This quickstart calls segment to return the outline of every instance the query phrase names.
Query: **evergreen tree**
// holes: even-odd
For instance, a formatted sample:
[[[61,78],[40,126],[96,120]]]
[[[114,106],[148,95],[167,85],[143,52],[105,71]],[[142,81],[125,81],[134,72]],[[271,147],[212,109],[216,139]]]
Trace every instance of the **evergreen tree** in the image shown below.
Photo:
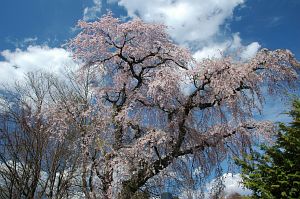
[[[259,152],[255,152],[241,159],[236,160],[237,164],[242,167],[242,175],[245,186],[253,191],[253,198],[300,198],[300,100],[295,100],[293,104],[292,109],[288,114],[293,118],[293,122],[288,125],[281,123],[279,126],[279,130],[276,136],[275,144],[271,146],[262,145],[263,153]]]

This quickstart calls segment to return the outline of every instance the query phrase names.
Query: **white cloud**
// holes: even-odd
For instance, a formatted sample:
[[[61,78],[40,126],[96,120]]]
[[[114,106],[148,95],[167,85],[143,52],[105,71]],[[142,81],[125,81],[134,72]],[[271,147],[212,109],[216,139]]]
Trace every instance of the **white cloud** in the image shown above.
[[[229,20],[234,20],[233,12],[238,6],[243,7],[245,0],[188,0],[153,0],[149,1],[139,0],[119,0],[117,5],[124,7],[127,11],[129,17],[139,17],[147,22],[158,22],[163,23],[169,27],[169,32],[172,38],[181,45],[188,45],[193,50],[195,58],[199,60],[204,58],[211,57],[218,58],[222,56],[222,52],[228,50],[232,51],[237,50],[241,53],[240,57],[244,60],[251,58],[256,53],[260,46],[257,41],[245,46],[241,43],[241,39],[239,33],[226,34],[230,36],[224,36],[224,32],[229,31],[224,27],[228,25]],[[108,0],[112,3],[118,0]]]
[[[91,7],[86,7],[84,10],[83,16],[83,20],[88,21],[96,19],[101,12],[101,9],[102,5],[101,0],[93,0],[93,4],[95,4]]]
[[[38,39],[36,36],[34,37],[29,37],[24,39],[24,42],[25,44],[32,43],[36,42]]]
[[[225,196],[229,196],[229,195],[234,193],[238,193],[242,195],[247,195],[251,194],[251,192],[250,190],[245,188],[242,183],[242,179],[240,174],[225,173],[222,177],[223,181],[224,186],[225,184],[225,188],[224,190]],[[215,179],[206,185],[208,191],[212,189],[213,185],[214,184],[216,180]]]
[[[249,44],[242,53],[241,56],[242,59],[247,59],[253,57],[257,52],[260,47],[261,47],[259,43],[258,42],[254,42],[250,44]]]
[[[13,39],[9,38],[9,37],[5,39],[7,43],[13,44],[16,48],[22,47],[20,48],[22,48],[27,46],[36,44],[37,40],[38,42],[38,37],[34,36],[35,37],[28,37],[20,40],[18,39]]]
[[[126,9],[130,17],[134,17],[138,16],[144,20],[150,22],[161,22],[170,27],[170,34],[178,43],[193,42],[197,41],[200,42],[204,42],[214,36],[220,31],[220,27],[224,24],[226,20],[231,18],[233,14],[233,10],[238,6],[244,3],[244,0],[189,0],[190,1],[182,0],[153,0],[149,1],[139,0],[119,0],[118,4]]]
[[[227,173],[223,175],[225,188],[225,195],[227,195],[227,196],[234,193],[238,193],[242,195],[247,195],[251,194],[251,191],[248,189],[244,188],[242,183],[242,179],[240,175],[241,174],[237,174]]]
[[[44,71],[58,73],[62,72],[67,67],[73,67],[77,64],[73,61],[71,53],[62,48],[51,48],[47,46],[40,46],[30,46],[26,48],[28,49],[22,50],[17,48],[13,51],[7,50],[0,52],[0,55],[3,57],[4,61],[0,61],[0,83],[6,83],[10,84],[17,80],[21,80],[26,73],[39,70]]]
[[[221,177],[223,180],[223,184],[225,185],[224,192],[224,196],[226,197],[234,193],[238,193],[242,195],[250,195],[251,193],[251,191],[250,190],[243,187],[241,175],[239,174],[226,173]],[[201,191],[202,190],[186,190],[181,193],[180,198],[183,199],[196,199],[200,198],[202,194]],[[206,189],[205,198],[209,198],[209,194],[213,187],[216,182],[216,179],[213,179],[212,181],[206,184]]]
[[[231,39],[228,39],[228,40],[221,43],[212,43],[207,45],[195,52],[193,56],[196,60],[200,60],[204,58],[218,58],[222,57],[222,53],[227,51],[231,52],[231,51],[235,52],[239,52],[239,55],[242,60],[247,60],[253,57],[257,52],[261,46],[260,46],[258,42],[253,42],[248,45],[244,46],[241,39],[239,35],[239,33],[234,33],[236,34],[233,34]]]
[[[229,42],[224,42],[222,43],[215,43],[208,46],[206,46],[195,52],[193,56],[198,61],[205,58],[218,58],[222,57],[222,52],[230,46]]]

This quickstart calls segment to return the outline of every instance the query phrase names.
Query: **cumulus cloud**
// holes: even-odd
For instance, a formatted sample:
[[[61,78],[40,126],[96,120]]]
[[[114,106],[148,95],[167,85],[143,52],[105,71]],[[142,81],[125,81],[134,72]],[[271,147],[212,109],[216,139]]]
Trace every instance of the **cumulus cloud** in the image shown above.
[[[182,45],[189,46],[194,53],[194,57],[199,60],[210,57],[218,58],[222,56],[222,52],[237,50],[242,53],[240,54],[241,59],[246,60],[255,55],[260,46],[256,41],[248,45],[242,45],[239,33],[228,33],[229,29],[225,29],[226,25],[228,25],[230,21],[235,19],[233,13],[236,8],[245,6],[245,0],[228,0],[224,1],[216,0],[153,0],[149,1],[137,0],[109,0],[108,2],[113,3],[118,2],[118,5],[126,9],[129,17],[138,17],[147,22],[157,22],[162,23],[168,26],[171,37],[177,42]],[[227,36],[224,34],[227,30]],[[238,20],[242,20],[240,16]]]
[[[230,42],[225,42],[221,43],[214,43],[210,45],[204,47],[196,51],[193,55],[194,58],[199,61],[202,59],[207,58],[221,58],[222,56],[222,52],[226,50],[230,45]]]
[[[225,198],[230,195],[236,193],[238,193],[242,195],[250,195],[251,193],[252,192],[248,189],[244,188],[243,184],[242,183],[242,179],[240,174],[225,173],[222,177],[221,177],[225,186],[224,190],[224,194]],[[181,193],[180,198],[185,199],[197,199],[201,197],[202,195],[201,191],[196,189],[192,190],[185,190],[185,191]],[[209,194],[210,192],[213,188],[215,183],[216,183],[216,179],[213,179],[212,181],[206,184],[206,189],[205,198],[209,198]]]
[[[129,17],[139,17],[148,22],[160,22],[165,24],[170,27],[170,34],[178,43],[191,42],[203,42],[217,34],[220,30],[221,25],[223,25],[227,19],[231,18],[233,14],[233,10],[238,6],[244,3],[244,0],[225,0],[227,1],[213,0],[157,0],[146,1],[138,0],[119,0],[118,5],[122,6],[127,10]]]
[[[261,47],[259,43],[258,42],[254,42],[252,43],[247,46],[246,47],[242,53],[241,56],[243,59],[247,59],[253,57],[257,52],[260,47]]]
[[[226,196],[227,196],[234,193],[238,193],[242,195],[247,195],[251,194],[251,192],[250,190],[243,187],[241,175],[240,174],[225,173],[222,177],[224,181],[223,182],[225,186],[225,187],[224,191]]]
[[[101,12],[101,9],[102,5],[101,0],[93,0],[93,6],[91,7],[86,7],[84,10],[83,16],[83,20],[88,21],[96,19]]]
[[[26,73],[39,70],[44,71],[56,73],[60,73],[67,67],[75,67],[77,64],[73,61],[71,53],[62,48],[51,48],[47,46],[41,46],[38,45],[34,46],[28,46],[24,51],[18,48],[13,51],[5,50],[0,53],[4,60],[0,62],[0,83],[6,83],[10,84],[17,80],[21,80]]]
[[[218,58],[222,57],[222,53],[225,52],[229,52],[233,51],[234,52],[238,51],[239,55],[242,60],[247,60],[255,56],[255,55],[260,48],[261,47],[259,43],[257,42],[253,42],[248,45],[243,45],[240,37],[238,33],[234,33],[231,38],[226,40],[226,41],[218,43],[212,43],[205,46],[196,51],[193,56],[198,61],[205,58]]]
[[[242,181],[241,175],[239,173],[235,174],[231,173],[226,173],[221,176],[223,183],[224,187],[225,185],[224,192],[225,197],[235,193],[238,193],[242,195],[250,195],[251,193],[251,191],[243,186]],[[215,181],[216,183],[216,179],[213,179],[211,182],[206,185],[206,188],[209,192],[213,188]]]

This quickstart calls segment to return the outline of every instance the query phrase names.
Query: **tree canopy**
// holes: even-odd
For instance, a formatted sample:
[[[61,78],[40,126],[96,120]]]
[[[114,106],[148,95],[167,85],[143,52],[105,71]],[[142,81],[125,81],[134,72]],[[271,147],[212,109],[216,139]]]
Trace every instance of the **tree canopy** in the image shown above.
[[[276,140],[273,146],[262,145],[260,152],[254,152],[247,156],[245,160],[240,159],[236,162],[242,167],[243,178],[243,182],[245,186],[253,191],[254,198],[300,198],[300,119],[300,100],[295,100],[293,104],[292,109],[288,114],[293,118],[293,122],[290,125],[280,124],[278,133],[276,135]]]

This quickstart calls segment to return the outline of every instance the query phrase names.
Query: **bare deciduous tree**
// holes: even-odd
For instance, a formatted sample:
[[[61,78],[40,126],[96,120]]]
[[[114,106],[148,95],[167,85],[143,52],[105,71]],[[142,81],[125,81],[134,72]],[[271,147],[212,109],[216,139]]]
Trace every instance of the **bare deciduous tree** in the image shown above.
[[[53,102],[50,97],[51,91],[54,88],[53,79],[50,75],[39,73],[31,73],[27,75],[24,86],[17,85],[13,88],[3,91],[1,98],[1,112],[0,116],[1,122],[0,133],[1,137],[0,158],[1,165],[0,172],[1,189],[0,198],[65,198],[76,193],[76,177],[78,174],[77,164],[79,155],[73,151],[70,144],[75,140],[70,136],[62,142],[53,138],[48,128],[52,126],[49,121],[45,116],[45,112]]]

